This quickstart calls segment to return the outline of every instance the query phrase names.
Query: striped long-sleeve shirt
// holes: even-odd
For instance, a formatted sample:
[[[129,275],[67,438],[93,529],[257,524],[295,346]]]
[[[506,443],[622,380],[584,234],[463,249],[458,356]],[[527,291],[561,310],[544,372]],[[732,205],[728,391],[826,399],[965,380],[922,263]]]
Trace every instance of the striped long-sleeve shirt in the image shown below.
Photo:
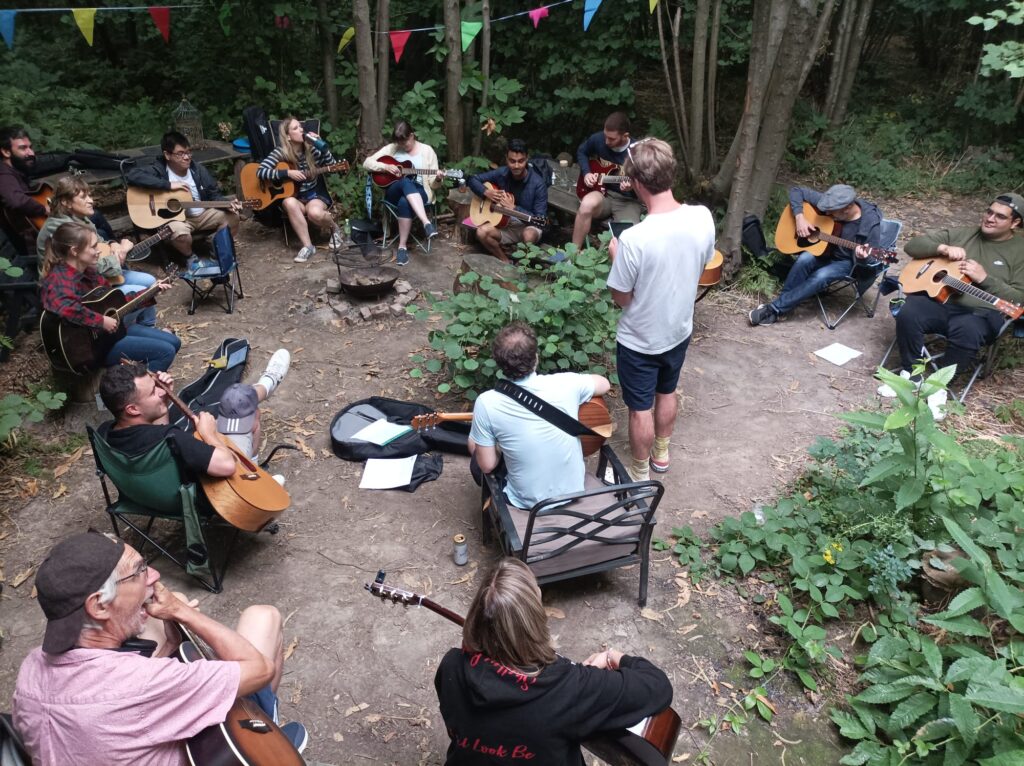
[[[267,181],[282,182],[288,180],[288,171],[276,169],[278,164],[284,161],[280,147],[275,149],[263,159],[257,172],[257,178]],[[315,164],[319,168],[336,162],[328,147],[323,143],[323,149],[313,146],[312,151]],[[317,179],[302,181],[297,190],[300,195],[312,191],[318,182]],[[298,154],[298,167],[293,169],[305,172],[309,170],[304,151]]]

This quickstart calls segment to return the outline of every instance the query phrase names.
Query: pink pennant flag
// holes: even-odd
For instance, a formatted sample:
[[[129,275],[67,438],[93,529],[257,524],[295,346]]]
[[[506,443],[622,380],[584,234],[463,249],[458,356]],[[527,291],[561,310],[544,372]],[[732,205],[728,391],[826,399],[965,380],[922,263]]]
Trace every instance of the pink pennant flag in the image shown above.
[[[156,27],[163,37],[166,43],[169,43],[169,7],[150,6],[148,11]]]
[[[406,29],[401,31],[393,31],[388,34],[390,38],[394,54],[395,62],[398,63],[402,55],[405,46],[410,36],[411,32]]]
[[[536,30],[538,27],[540,20],[549,16],[549,10],[547,6],[543,6],[529,11],[529,16]]]

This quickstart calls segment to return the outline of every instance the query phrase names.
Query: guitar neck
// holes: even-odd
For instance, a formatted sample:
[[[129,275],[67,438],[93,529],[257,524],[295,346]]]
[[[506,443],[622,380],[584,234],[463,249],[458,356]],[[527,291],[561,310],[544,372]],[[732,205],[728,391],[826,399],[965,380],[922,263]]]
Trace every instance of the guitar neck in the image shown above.
[[[232,206],[233,202],[229,200],[203,201],[181,200],[182,206],[188,208],[228,209]],[[254,204],[252,200],[242,199],[244,200],[235,200],[245,207],[250,207]]]
[[[307,178],[311,180],[325,174],[344,172],[348,170],[347,162],[343,162],[321,167],[317,167],[310,170],[305,171]]]
[[[438,421],[463,422],[471,422],[473,417],[473,412],[460,412],[458,413],[435,413],[435,416]]]
[[[856,242],[838,237],[818,231],[816,235],[818,239],[823,240],[829,243],[854,250],[859,246]]]
[[[1001,312],[1014,319],[1019,318],[1024,312],[1024,307],[1015,305],[981,289],[970,283],[947,274],[940,282],[945,285],[965,294],[988,303]]]
[[[502,214],[530,224],[535,217],[514,209],[497,205],[493,205],[492,210]]]
[[[156,283],[144,290],[134,295],[122,306],[114,311],[119,322],[124,316],[133,311],[141,304],[148,300],[158,292],[161,285],[172,281],[168,279]]]
[[[125,260],[132,260],[140,254],[149,250],[155,245],[167,237],[164,233],[158,232],[143,240],[132,247],[125,256]]]

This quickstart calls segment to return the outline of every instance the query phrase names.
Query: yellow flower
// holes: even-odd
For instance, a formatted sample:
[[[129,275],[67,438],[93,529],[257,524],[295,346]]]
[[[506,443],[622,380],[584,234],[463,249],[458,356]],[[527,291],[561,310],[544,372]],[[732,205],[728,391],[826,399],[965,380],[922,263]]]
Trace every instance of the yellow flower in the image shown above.
[[[825,562],[831,565],[835,565],[835,559],[833,554],[830,549],[826,549],[823,553],[823,558]]]
[[[840,543],[836,542],[832,542],[834,543],[831,543],[831,547],[838,552],[842,552],[843,551],[843,547]]]

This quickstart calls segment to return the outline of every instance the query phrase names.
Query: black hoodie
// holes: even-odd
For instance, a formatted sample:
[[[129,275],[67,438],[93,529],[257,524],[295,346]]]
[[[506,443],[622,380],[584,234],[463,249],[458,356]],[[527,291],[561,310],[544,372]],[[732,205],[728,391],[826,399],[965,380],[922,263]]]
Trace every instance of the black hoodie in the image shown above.
[[[434,680],[441,712],[452,740],[447,753],[446,766],[529,763],[534,766],[583,766],[580,743],[598,732],[627,728],[671,705],[673,691],[667,675],[643,658],[623,656],[617,672],[577,664],[561,657],[534,677],[523,675],[479,654],[452,648],[443,658]]]

